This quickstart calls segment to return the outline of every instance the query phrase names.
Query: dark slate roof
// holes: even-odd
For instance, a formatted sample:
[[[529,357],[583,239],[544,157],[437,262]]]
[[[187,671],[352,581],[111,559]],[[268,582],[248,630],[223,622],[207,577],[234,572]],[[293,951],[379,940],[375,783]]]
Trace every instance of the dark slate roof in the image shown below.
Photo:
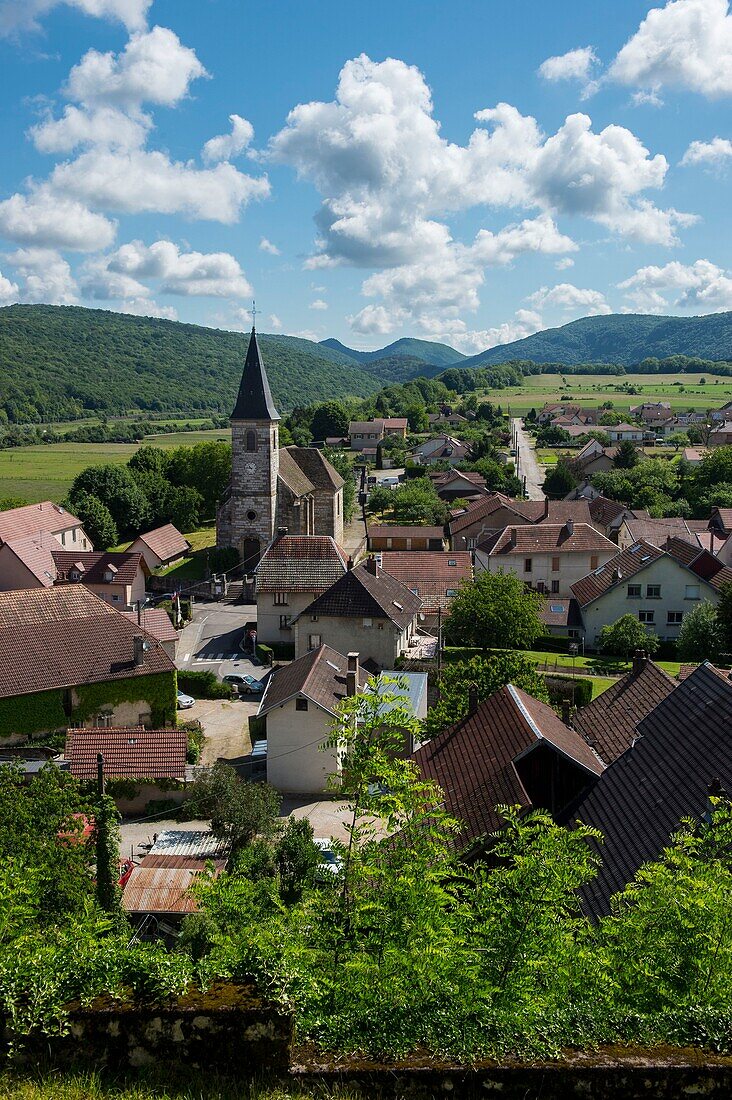
[[[290,446],[285,449],[316,489],[324,489],[329,490],[342,488],[344,479],[318,448]]]
[[[277,537],[267,550],[255,570],[257,593],[281,591],[323,593],[346,571],[346,556],[331,536],[307,535],[296,536],[285,534]]]
[[[421,609],[421,600],[403,584],[378,567],[375,574],[369,571],[365,564],[348,571],[324,593],[313,601],[294,621],[306,616],[314,615],[339,617],[389,619],[401,630],[405,629]]]
[[[732,682],[705,661],[638,724],[638,740],[607,769],[595,787],[562,816],[568,822],[579,820],[600,830],[605,842],[597,847],[603,863],[597,878],[582,890],[586,910],[596,916],[609,912],[611,896],[625,887],[642,864],[658,857],[684,816],[698,818],[707,811],[709,783],[718,778],[728,791],[732,789]]]
[[[639,671],[631,671],[620,679],[586,706],[577,711],[572,722],[573,727],[594,747],[605,762],[610,764],[629,748],[635,736],[638,723],[643,719],[677,687],[677,683],[662,669],[651,661],[646,659]]]
[[[424,778],[435,781],[443,790],[446,811],[464,824],[457,842],[463,848],[501,826],[494,806],[501,804],[518,805],[525,809],[531,808],[531,800],[516,770],[515,761],[546,740],[555,750],[595,777],[602,773],[603,764],[580,736],[566,726],[551,708],[509,683],[480,704],[476,711],[419,748],[412,757]]]
[[[346,656],[326,645],[322,645],[294,661],[275,670],[268,679],[267,688],[260,704],[258,715],[265,715],[276,707],[299,695],[304,696],[320,707],[332,714],[339,703],[346,697],[347,673],[348,661]],[[364,667],[359,667],[358,688],[361,692],[367,684],[368,674]]]
[[[252,329],[236,404],[231,416],[231,420],[258,420],[275,421],[280,419],[273,400],[254,328]]]

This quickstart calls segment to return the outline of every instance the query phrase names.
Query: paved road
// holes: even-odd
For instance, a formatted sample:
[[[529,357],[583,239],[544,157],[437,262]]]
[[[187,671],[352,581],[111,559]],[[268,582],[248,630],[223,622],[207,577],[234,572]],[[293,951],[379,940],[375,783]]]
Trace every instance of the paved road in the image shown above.
[[[517,456],[516,460],[518,477],[526,479],[526,494],[530,500],[544,500],[542,485],[545,476],[536,458],[533,441],[523,427],[523,421],[519,418],[513,418],[512,422],[516,443]]]
[[[195,601],[193,609],[193,620],[182,630],[178,645],[176,665],[179,669],[200,670],[210,670],[220,677],[231,672],[258,675],[258,671],[239,653],[246,623],[256,620],[256,604],[231,604],[212,601]]]

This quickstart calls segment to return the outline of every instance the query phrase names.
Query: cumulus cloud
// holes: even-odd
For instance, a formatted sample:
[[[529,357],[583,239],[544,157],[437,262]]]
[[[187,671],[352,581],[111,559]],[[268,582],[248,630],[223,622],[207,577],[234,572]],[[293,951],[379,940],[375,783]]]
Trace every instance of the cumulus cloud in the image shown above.
[[[592,78],[592,74],[598,64],[598,59],[593,48],[589,46],[571,50],[564,54],[550,57],[543,62],[539,68],[538,73],[544,79],[551,82],[556,82],[566,80],[574,80],[580,82],[583,86],[583,95],[587,95],[596,90],[597,84]]]
[[[116,225],[101,214],[93,212],[80,202],[70,197],[64,198],[53,194],[46,188],[40,188],[28,195],[16,194],[0,203],[0,236],[19,244],[41,247],[58,248],[76,251],[94,251],[108,247],[114,238]]]
[[[542,287],[528,297],[528,301],[535,309],[540,310],[550,307],[579,316],[594,315],[605,315],[613,312],[602,293],[596,290],[579,288],[569,283],[561,283],[551,288]]]
[[[684,166],[701,165],[716,168],[726,165],[732,158],[732,140],[716,137],[709,142],[693,141],[686,150],[680,164]]]
[[[172,306],[159,306],[155,301],[145,298],[137,300],[131,300],[119,302],[115,304],[116,311],[137,316],[151,317],[172,320],[178,320],[177,310]]]
[[[650,265],[639,269],[633,276],[618,284],[634,307],[643,312],[664,313],[671,307],[700,314],[732,309],[732,274],[705,259],[699,259],[694,264],[686,265],[679,262],[672,262],[663,266]]]
[[[259,244],[260,251],[276,256],[280,255],[280,250],[278,247],[265,237],[262,237]]]
[[[152,125],[152,119],[142,112],[129,113],[112,107],[87,108],[83,106],[70,105],[65,108],[63,115],[57,119],[50,117],[30,129],[29,134],[39,152],[52,154],[71,152],[79,146],[104,146],[109,148],[130,149],[141,147],[145,142]]]
[[[230,134],[216,136],[208,140],[203,147],[202,156],[205,163],[209,164],[228,160],[242,153],[250,144],[253,139],[254,133],[253,127],[249,121],[236,114],[228,116],[232,126]]]
[[[105,104],[124,107],[135,106],[145,102],[171,107],[178,103],[188,92],[189,86],[194,79],[207,75],[194,50],[183,45],[177,35],[170,29],[158,26],[149,31],[132,35],[123,51],[116,55],[112,52],[101,53],[91,48],[78,64],[71,69],[66,86],[66,95],[72,100],[87,104]]]
[[[276,331],[281,330],[283,326],[280,318],[275,314],[269,314],[269,324],[272,329]]]
[[[126,285],[125,280],[129,280],[127,292],[121,289],[108,293],[106,297],[143,297],[146,289],[138,280],[152,278],[162,280],[160,290],[165,293],[187,296],[206,296],[228,298],[249,298],[252,293],[252,288],[235,257],[226,252],[204,253],[195,251],[181,252],[173,242],[160,240],[147,247],[142,241],[136,240],[123,245],[114,253],[90,264],[90,272],[100,279],[99,285],[103,286],[102,277],[109,279],[109,286],[121,288]]]
[[[689,90],[711,98],[732,94],[732,21],[728,0],[671,0],[664,7],[651,9],[636,32],[622,48],[609,68],[609,78],[626,85],[641,87],[655,92],[664,87]]]
[[[7,305],[19,301],[19,288],[17,284],[12,282],[0,272],[0,305]]]
[[[68,263],[56,250],[44,248],[28,248],[18,250],[7,257],[16,274],[24,278],[20,300],[30,303],[45,303],[61,305],[68,305],[78,303],[78,289]]]
[[[139,31],[145,27],[147,12],[153,0],[0,0],[0,36],[10,36],[29,31],[39,31],[41,27],[40,20],[55,7],[64,4],[90,16],[113,19],[122,22],[129,31]]]
[[[444,342],[469,355],[476,354],[491,347],[508,343],[525,338],[544,328],[544,324],[540,314],[532,310],[518,309],[512,318],[496,326],[478,330],[469,330],[463,323],[459,323],[443,331],[433,333],[431,338]]]
[[[328,304],[325,300],[321,299],[317,299],[310,303],[309,309],[317,311],[324,311],[328,309]]]
[[[564,257],[555,262],[554,266],[558,270],[565,270],[574,266],[574,260],[569,257]]]

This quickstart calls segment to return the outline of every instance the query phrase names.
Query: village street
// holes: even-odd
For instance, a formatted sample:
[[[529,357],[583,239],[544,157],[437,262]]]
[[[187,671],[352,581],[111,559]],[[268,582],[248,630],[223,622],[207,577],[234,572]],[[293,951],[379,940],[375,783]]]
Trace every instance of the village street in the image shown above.
[[[532,438],[524,429],[523,420],[519,418],[513,418],[511,422],[512,426],[512,436],[517,454],[515,459],[517,476],[521,479],[525,479],[526,496],[531,500],[544,500],[544,494],[542,488],[545,474],[537,460]]]

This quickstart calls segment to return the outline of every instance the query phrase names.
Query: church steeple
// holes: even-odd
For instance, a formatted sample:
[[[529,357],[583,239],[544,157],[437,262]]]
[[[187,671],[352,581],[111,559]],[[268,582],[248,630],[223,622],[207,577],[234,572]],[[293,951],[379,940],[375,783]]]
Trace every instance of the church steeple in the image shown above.
[[[280,417],[273,400],[256,335],[255,329],[253,325],[236,403],[231,419],[236,420],[263,421],[279,421]]]

